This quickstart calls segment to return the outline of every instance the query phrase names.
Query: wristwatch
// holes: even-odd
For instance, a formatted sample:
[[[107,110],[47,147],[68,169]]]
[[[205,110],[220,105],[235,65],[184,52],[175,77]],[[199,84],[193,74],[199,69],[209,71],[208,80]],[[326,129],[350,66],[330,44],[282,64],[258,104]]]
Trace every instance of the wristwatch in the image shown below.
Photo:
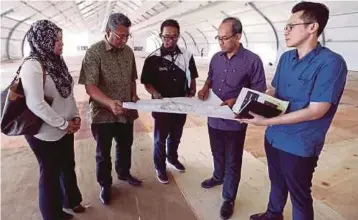
[[[154,99],[158,99],[161,98],[161,95],[157,92],[156,92],[152,94]]]

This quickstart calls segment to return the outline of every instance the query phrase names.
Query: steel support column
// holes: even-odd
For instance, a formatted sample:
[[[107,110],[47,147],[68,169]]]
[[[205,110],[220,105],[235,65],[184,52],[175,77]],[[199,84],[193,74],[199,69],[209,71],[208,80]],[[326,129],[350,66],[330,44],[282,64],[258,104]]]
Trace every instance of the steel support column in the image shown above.
[[[276,49],[278,52],[279,48],[279,40],[277,32],[272,22],[259,10],[253,2],[248,2],[248,5],[253,9],[265,20],[266,20],[271,27],[274,33],[276,42]]]
[[[200,52],[195,40],[192,36],[188,31],[185,31],[186,34],[189,35],[189,36],[192,40],[198,52],[199,55],[200,53]]]

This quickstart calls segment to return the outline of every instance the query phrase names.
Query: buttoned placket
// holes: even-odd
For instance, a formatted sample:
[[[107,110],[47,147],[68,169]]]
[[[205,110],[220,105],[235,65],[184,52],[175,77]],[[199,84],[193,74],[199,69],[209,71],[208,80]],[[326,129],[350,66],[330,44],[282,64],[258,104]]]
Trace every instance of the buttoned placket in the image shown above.
[[[226,77],[228,76],[226,75],[230,73],[229,69],[230,63],[230,58],[229,60],[226,56],[224,59],[225,59],[225,68],[223,76],[222,74],[221,82],[221,86],[219,88],[219,92],[222,93],[222,87],[224,86]]]

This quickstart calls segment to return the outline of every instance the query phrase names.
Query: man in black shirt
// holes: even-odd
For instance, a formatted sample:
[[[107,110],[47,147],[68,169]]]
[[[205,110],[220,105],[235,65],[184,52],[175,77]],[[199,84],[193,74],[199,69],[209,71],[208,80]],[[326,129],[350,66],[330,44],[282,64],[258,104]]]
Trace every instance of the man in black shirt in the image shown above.
[[[193,56],[192,54],[184,49],[177,46],[180,32],[180,27],[177,21],[169,19],[162,23],[160,36],[163,42],[162,46],[147,57],[144,64],[141,77],[141,83],[145,85],[146,90],[151,94],[153,99],[160,99],[164,97],[191,97],[195,96],[196,90],[196,84],[195,79],[198,75]],[[154,130],[154,162],[157,173],[158,181],[164,184],[169,182],[166,170],[166,156],[169,162],[176,169],[181,172],[185,172],[185,167],[179,161],[177,152],[186,119],[186,114],[161,113],[153,112],[153,117],[155,121]]]

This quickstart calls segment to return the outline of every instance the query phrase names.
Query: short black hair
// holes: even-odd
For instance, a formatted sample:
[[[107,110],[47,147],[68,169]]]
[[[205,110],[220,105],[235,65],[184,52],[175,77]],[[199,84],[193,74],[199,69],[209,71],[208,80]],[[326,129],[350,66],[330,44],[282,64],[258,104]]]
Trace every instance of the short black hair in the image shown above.
[[[169,19],[165,20],[161,25],[161,26],[160,30],[162,34],[164,27],[173,27],[178,29],[178,33],[180,33],[180,28],[179,24],[176,20],[172,19]]]
[[[304,2],[304,1],[297,4],[292,8],[291,12],[294,13],[301,11],[303,11],[303,13],[301,17],[305,22],[316,22],[320,25],[317,32],[317,36],[320,36],[324,29],[328,21],[329,17],[329,10],[327,6],[321,3],[311,2]]]
[[[238,18],[234,17],[229,17],[225,18],[222,22],[223,23],[228,22],[232,22],[232,33],[235,34],[241,34],[242,32],[242,24],[240,20]]]

